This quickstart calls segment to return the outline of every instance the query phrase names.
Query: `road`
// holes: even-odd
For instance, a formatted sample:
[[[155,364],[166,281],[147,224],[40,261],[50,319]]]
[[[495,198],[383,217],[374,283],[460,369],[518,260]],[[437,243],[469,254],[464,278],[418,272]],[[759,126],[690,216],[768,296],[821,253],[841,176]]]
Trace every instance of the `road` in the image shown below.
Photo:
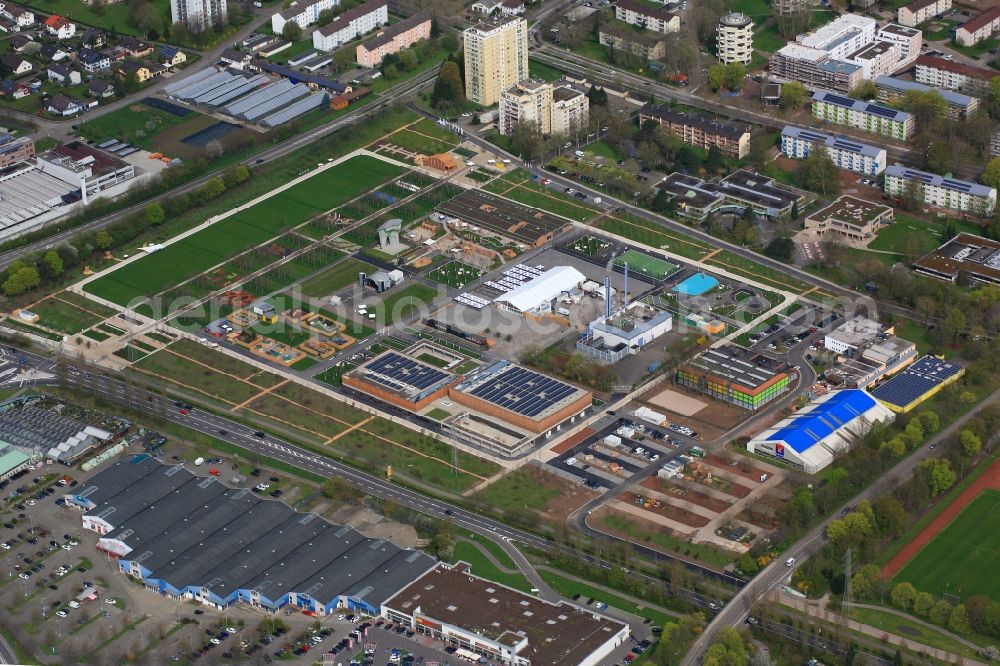
[[[300,148],[308,146],[325,136],[372,117],[377,111],[385,106],[412,96],[423,87],[431,84],[436,76],[436,71],[432,69],[390,90],[376,101],[306,133],[298,135],[240,162],[250,167],[277,159]],[[0,254],[0,270],[6,268],[11,262],[31,253],[68,240],[85,231],[96,231],[145,208],[151,201],[161,201],[179,194],[196,190],[207,180],[216,176],[221,172],[212,172],[190,182],[106,216],[62,232],[57,233],[36,242]]]
[[[896,486],[912,477],[919,463],[933,454],[933,447],[957,433],[969,419],[973,418],[978,410],[971,409],[883,475],[869,487],[860,493],[797,541],[784,553],[784,558],[794,557],[799,565],[822,549],[826,543],[824,535],[828,524],[841,515],[842,510],[854,506],[863,499],[873,501],[887,494]],[[752,608],[771,591],[789,579],[792,569],[785,565],[785,558],[774,561],[739,591],[727,605],[714,617],[679,666],[694,666],[722,627],[737,626],[746,620]],[[1000,400],[1000,388],[979,403],[983,405]]]
[[[124,378],[104,374],[104,369],[93,366],[95,371],[70,369],[66,374],[64,388],[83,392],[171,422],[237,446],[250,453],[271,458],[323,477],[340,477],[365,494],[384,499],[390,499],[435,518],[452,521],[459,526],[491,539],[524,544],[545,551],[558,546],[555,542],[533,533],[508,526],[492,518],[420,493],[381,477],[360,471],[340,461],[313,453],[269,433],[262,437],[255,436],[256,430],[235,420],[196,408],[183,415],[176,403],[156,392],[129,385]],[[0,352],[0,389],[27,386],[34,384],[60,385],[58,361],[27,351],[9,347]],[[606,539],[626,544],[656,562],[678,562],[694,573],[733,586],[743,583],[727,575],[639,545],[612,538]],[[692,590],[676,586],[667,590],[679,598],[708,610],[712,599]],[[619,566],[602,558],[571,550],[573,556],[605,569]],[[7,369],[15,366],[21,370],[48,374],[48,379],[26,381],[17,375],[7,374]],[[656,577],[632,570],[631,575],[642,577],[651,585],[668,585]]]

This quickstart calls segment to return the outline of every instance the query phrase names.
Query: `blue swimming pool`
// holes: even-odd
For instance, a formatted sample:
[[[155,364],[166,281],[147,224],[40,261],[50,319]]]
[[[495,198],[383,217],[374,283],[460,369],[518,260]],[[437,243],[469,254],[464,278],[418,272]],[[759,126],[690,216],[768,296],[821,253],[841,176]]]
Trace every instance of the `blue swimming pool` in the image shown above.
[[[697,273],[675,286],[672,290],[674,292],[687,295],[700,295],[709,291],[713,288],[718,285],[718,280],[711,276],[704,273]]]

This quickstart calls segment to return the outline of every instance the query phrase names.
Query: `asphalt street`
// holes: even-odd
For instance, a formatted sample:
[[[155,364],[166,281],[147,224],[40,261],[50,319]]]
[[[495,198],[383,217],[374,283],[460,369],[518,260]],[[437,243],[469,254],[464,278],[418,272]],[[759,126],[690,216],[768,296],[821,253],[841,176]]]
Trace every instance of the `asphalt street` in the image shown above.
[[[911,455],[901,461],[870,486],[846,503],[795,543],[784,553],[783,558],[774,561],[741,589],[725,607],[714,617],[683,660],[680,666],[695,666],[722,627],[735,626],[746,620],[752,608],[772,590],[788,581],[793,569],[786,565],[786,558],[795,558],[796,566],[822,549],[826,542],[825,531],[830,522],[840,516],[843,510],[855,506],[863,499],[873,501],[887,494],[897,485],[912,477],[917,467],[922,460],[933,455],[933,448],[959,431],[968,420],[974,417],[978,410],[972,409],[927,441]],[[1000,388],[982,401],[980,405],[987,404],[1000,400]]]
[[[370,119],[382,108],[396,101],[408,98],[424,87],[433,83],[437,72],[433,69],[416,77],[381,97],[379,103],[362,107],[307,133],[298,135],[284,142],[239,162],[251,167],[272,161],[315,142],[325,136],[350,126]],[[219,172],[212,172],[178,187],[114,213],[73,228],[52,235],[41,240],[0,254],[0,269],[4,269],[12,262],[31,252],[39,251],[68,240],[85,231],[96,231],[145,208],[152,201],[161,201],[181,193],[195,191],[207,180],[217,176]]]
[[[544,551],[556,546],[554,542],[535,534],[514,528],[488,517],[422,494],[384,478],[357,470],[342,462],[310,452],[269,433],[259,438],[254,428],[234,420],[199,409],[187,410],[185,415],[172,399],[127,383],[124,379],[97,371],[79,371],[72,367],[65,375],[65,388],[84,392],[172,422],[240,447],[250,453],[272,458],[320,476],[343,478],[364,493],[383,499],[391,499],[436,518],[452,521],[459,526],[491,539],[522,543]],[[47,379],[26,381],[15,374],[3,378],[4,365],[0,363],[0,388],[40,383],[54,385],[59,383],[58,363],[52,359],[12,348],[5,348],[4,362],[21,370],[31,370],[52,375]],[[743,581],[684,559],[667,555],[641,545],[602,535],[602,541],[626,543],[637,553],[657,562],[678,562],[694,574],[732,587],[741,585]],[[706,610],[715,599],[678,586],[671,587],[656,577],[633,571],[631,575],[642,577],[651,584],[665,586],[674,595]],[[618,566],[606,560],[573,550],[574,556],[606,569]]]

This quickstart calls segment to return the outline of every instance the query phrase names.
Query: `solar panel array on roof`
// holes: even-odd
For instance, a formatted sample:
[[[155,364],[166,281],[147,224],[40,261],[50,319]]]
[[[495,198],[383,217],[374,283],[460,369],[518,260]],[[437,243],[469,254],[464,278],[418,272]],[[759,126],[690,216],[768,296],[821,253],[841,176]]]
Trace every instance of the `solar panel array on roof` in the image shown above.
[[[225,110],[226,113],[236,116],[265,102],[270,99],[279,95],[291,89],[296,85],[286,79],[282,79],[277,82],[262,88],[230,104]]]
[[[201,79],[177,89],[170,94],[181,99],[190,99],[206,92],[226,83],[235,77],[227,71],[219,71],[208,77]]]
[[[400,353],[390,351],[375,359],[364,366],[364,370],[367,374],[367,379],[382,383],[397,390],[417,389],[421,391],[441,383],[448,379],[451,375],[429,365],[417,361]]]
[[[893,119],[899,114],[896,110],[875,105],[867,105],[866,112],[883,117]]]
[[[840,428],[866,412],[878,403],[863,390],[847,389],[836,392],[827,400],[815,408],[789,417],[790,424],[779,430],[769,437],[769,441],[778,441],[792,447],[796,452],[801,453],[824,439]]]
[[[239,114],[248,120],[253,121],[286,105],[302,98],[309,94],[309,90],[307,86],[303,84],[294,84],[292,88],[286,90],[277,95],[262,101]]]
[[[230,85],[227,90],[219,92],[210,97],[198,101],[208,106],[217,107],[250,92],[261,85],[268,80],[266,76],[258,75],[242,81],[237,81]]]
[[[497,373],[471,390],[469,394],[515,413],[533,418],[565,398],[578,391],[575,387],[522,367],[512,365],[503,371]]]
[[[912,364],[909,368],[872,390],[871,394],[879,400],[900,407],[905,407],[963,370],[962,366],[929,356],[925,356]]]
[[[322,106],[327,103],[327,95],[324,93],[315,93],[308,97],[298,101],[276,113],[263,119],[260,123],[267,127],[274,127],[290,121],[297,117]]]
[[[170,84],[164,87],[164,92],[169,95],[172,95],[176,92],[188,86],[204,80],[218,72],[212,68],[208,67],[186,76],[181,80]]]

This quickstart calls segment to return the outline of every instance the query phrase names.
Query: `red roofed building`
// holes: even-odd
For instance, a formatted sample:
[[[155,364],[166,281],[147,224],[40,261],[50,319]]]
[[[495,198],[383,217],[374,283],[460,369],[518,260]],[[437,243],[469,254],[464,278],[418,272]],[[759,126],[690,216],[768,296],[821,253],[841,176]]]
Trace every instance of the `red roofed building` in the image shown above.
[[[51,15],[45,21],[45,27],[47,32],[59,39],[67,39],[73,37],[76,31],[76,25],[64,17],[57,15]]]

